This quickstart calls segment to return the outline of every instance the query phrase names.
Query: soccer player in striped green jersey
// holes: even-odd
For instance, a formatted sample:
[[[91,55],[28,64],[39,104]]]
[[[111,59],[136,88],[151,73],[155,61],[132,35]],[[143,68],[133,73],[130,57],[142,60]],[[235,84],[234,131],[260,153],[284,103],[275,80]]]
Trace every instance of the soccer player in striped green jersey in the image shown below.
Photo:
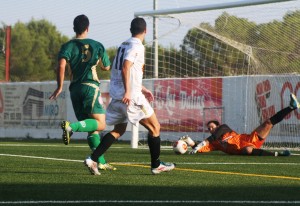
[[[96,67],[99,66],[103,70],[109,70],[111,63],[104,47],[100,42],[87,38],[89,27],[89,20],[87,16],[83,15],[80,15],[75,18],[73,23],[76,36],[75,38],[62,45],[58,57],[57,80],[57,88],[50,97],[50,99],[56,99],[62,91],[66,66],[69,65],[71,72],[71,81],[69,89],[73,108],[78,122],[73,122],[63,121],[61,125],[63,132],[62,138],[65,144],[69,144],[71,135],[75,132],[88,132],[88,136],[87,139],[90,147],[93,151],[100,143],[100,139],[99,132],[105,129],[106,125],[105,120],[105,110],[102,104],[101,95],[99,88],[100,82],[97,74]],[[100,156],[98,161],[99,163],[99,169],[116,169],[104,161],[104,156]]]

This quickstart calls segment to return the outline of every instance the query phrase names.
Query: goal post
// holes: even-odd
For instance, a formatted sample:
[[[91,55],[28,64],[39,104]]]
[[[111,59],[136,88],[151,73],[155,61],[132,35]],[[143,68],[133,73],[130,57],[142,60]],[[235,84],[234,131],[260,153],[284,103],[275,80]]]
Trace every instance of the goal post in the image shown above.
[[[234,8],[241,7],[257,5],[274,3],[279,2],[294,1],[292,0],[246,0],[244,1],[234,2],[220,3],[209,5],[197,6],[181,8],[167,9],[162,10],[146,11],[136,12],[135,11],[134,16],[138,17],[139,16],[156,16],[174,14],[178,14],[194,12],[206,11],[222,9],[230,8]]]
[[[300,99],[300,61],[300,52],[299,48],[300,36],[300,2],[290,1],[243,1],[201,6],[140,12],[136,12],[135,16],[143,17],[147,21],[147,25],[152,25],[156,21],[156,27],[148,27],[148,33],[145,43],[146,51],[145,80],[150,82],[150,87],[155,97],[153,106],[161,126],[161,140],[174,141],[182,135],[188,134],[196,140],[201,140],[209,134],[205,128],[207,119],[218,119],[240,133],[249,133],[264,121],[289,104],[289,96],[292,92]],[[273,129],[265,145],[285,147],[299,147],[300,123],[300,112],[296,110],[289,115]],[[221,108],[222,116],[207,117],[208,108]],[[158,50],[152,46],[155,40],[158,44]],[[158,71],[157,77],[152,74],[154,69]],[[156,33],[150,30],[157,28]]]

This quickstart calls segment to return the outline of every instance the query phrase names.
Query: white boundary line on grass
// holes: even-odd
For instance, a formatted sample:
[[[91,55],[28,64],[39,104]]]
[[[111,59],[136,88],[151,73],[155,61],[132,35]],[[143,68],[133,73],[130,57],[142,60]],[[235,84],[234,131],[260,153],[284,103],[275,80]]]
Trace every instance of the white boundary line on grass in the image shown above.
[[[83,162],[83,160],[73,160],[69,159],[53,158],[46,157],[32,156],[22,155],[6,154],[0,154],[0,156],[18,157],[28,158],[37,159],[51,160],[62,161],[77,162]]]
[[[225,162],[182,162],[176,162],[176,164],[189,165],[300,165],[300,163],[276,163],[272,162],[268,163],[263,163],[251,162],[243,163]],[[82,162],[85,160],[76,160],[57,158],[44,157],[36,156],[21,155],[9,154],[0,154],[0,156],[17,157],[30,158],[35,159],[39,159],[52,160],[59,161],[78,162]],[[129,164],[127,165],[134,164],[149,164],[149,162],[109,162],[112,164]]]
[[[300,181],[300,177],[282,176],[273,175],[257,174],[246,173],[232,172],[223,171],[207,170],[201,169],[181,168],[176,168],[176,170],[181,171],[195,172],[208,173],[218,174],[229,175],[249,176],[254,177],[273,178],[276,179],[284,179],[295,180]],[[54,158],[43,157],[31,156],[18,155],[8,154],[0,154],[0,156],[6,156],[23,157],[30,158],[43,159],[61,161],[66,161],[81,162],[83,161],[75,160],[64,159]],[[134,167],[138,167],[149,168],[149,163],[143,164],[135,162],[136,163],[120,163],[114,162],[116,163],[110,163],[113,164],[123,166]],[[269,164],[273,164],[275,163],[271,163]]]
[[[177,204],[175,203],[184,204],[206,204],[204,205],[213,204],[232,204],[230,205],[239,204],[258,204],[256,205],[265,204],[272,204],[283,205],[290,204],[288,205],[300,204],[300,200],[292,201],[275,201],[277,200],[269,201],[247,201],[249,200],[244,201],[232,200],[233,201],[227,200],[221,200],[217,201],[211,200],[204,201],[196,200],[162,200],[164,201],[158,200],[116,200],[93,200],[89,201],[83,200],[72,200],[68,201],[52,200],[45,201],[0,201],[0,205],[4,204],[5,205],[13,205],[17,204],[21,205],[32,204],[36,204],[40,205],[45,204],[92,204],[103,203],[136,204],[138,203],[143,204]],[[234,174],[250,176],[259,176],[273,178],[292,179],[296,179],[292,177],[269,176],[267,175],[248,174],[227,172],[214,171],[196,170],[178,168],[178,170],[184,171],[199,172],[219,173],[230,174]],[[33,156],[20,155],[8,154],[0,154],[0,156],[4,156],[19,157],[40,159],[61,161],[82,162],[82,160],[74,160],[57,158],[53,158]],[[142,163],[133,162],[135,163],[114,163],[116,164],[132,166],[147,167],[142,165],[136,165]],[[281,164],[295,164],[300,165],[295,163],[278,163]],[[225,164],[223,163],[214,163],[217,164]],[[251,163],[254,164],[262,164],[260,163]],[[209,164],[215,164],[213,163],[206,163]],[[234,164],[236,163],[228,163],[230,164]],[[188,163],[191,164],[196,164],[194,163]],[[203,164],[202,162],[198,164]],[[241,162],[237,164],[242,164]],[[273,162],[269,164],[274,164]],[[297,180],[300,178],[296,178]],[[265,164],[267,163],[262,163]]]
[[[220,174],[227,175],[236,175],[243,176],[262,177],[266,178],[283,179],[296,180],[300,180],[300,177],[283,176],[269,175],[260,174],[242,173],[236,172],[216,171],[212,170],[194,169],[180,168],[176,168],[176,170],[181,171],[197,172],[208,173]],[[33,156],[16,155],[8,154],[0,154],[0,156],[5,156],[22,157],[40,159],[52,160],[61,161],[68,161],[77,162],[81,162],[83,161],[77,160],[64,159],[56,158],[41,157]],[[114,162],[116,163],[110,163],[113,164],[121,166],[136,167],[137,167],[149,168],[150,167],[145,165],[149,165],[149,163],[142,164],[140,163],[135,162],[127,163],[120,163]],[[290,164],[288,163],[280,163],[283,164]],[[300,165],[296,163],[292,163],[298,165]],[[200,163],[198,164],[202,164],[204,163]],[[269,164],[273,164],[275,163],[271,163]],[[211,163],[209,164],[214,164],[212,163]],[[233,163],[232,163],[230,164],[235,164]],[[254,163],[253,163],[251,164],[256,164]]]
[[[18,204],[22,204],[20,205],[27,204],[87,204],[106,203],[133,204],[138,204],[136,203],[145,204],[150,204],[148,203],[155,204],[174,204],[178,203],[183,204],[236,204],[277,204],[281,205],[286,204],[300,204],[300,201],[238,201],[222,200],[218,201],[212,200],[203,201],[197,200],[148,200],[95,200],[85,201],[87,200],[61,201],[50,200],[48,201],[0,201],[0,205],[3,204],[7,205]]]
[[[244,163],[224,162],[181,162],[176,162],[176,164],[181,165],[300,165],[300,163],[276,163],[272,162],[268,163],[260,163],[252,162]],[[76,160],[57,158],[44,157],[36,156],[21,155],[9,154],[0,154],[0,156],[15,157],[29,158],[36,159],[52,160],[59,161],[78,162],[82,162],[85,160]],[[149,162],[109,162],[112,164],[120,164],[126,165],[136,164],[134,165],[141,164],[149,164]]]
[[[20,147],[60,147],[65,147],[67,146],[65,145],[47,144],[36,144],[32,143],[18,144],[6,144],[0,143],[0,146]],[[72,148],[70,147],[77,148],[85,148],[89,146],[85,145],[87,146],[79,145],[68,145],[67,147]],[[161,146],[161,150],[172,150],[172,147],[170,146]],[[111,146],[111,148],[127,148],[129,147],[117,146]],[[148,146],[141,146],[137,149],[149,149]],[[300,156],[300,153],[291,153],[292,156]]]

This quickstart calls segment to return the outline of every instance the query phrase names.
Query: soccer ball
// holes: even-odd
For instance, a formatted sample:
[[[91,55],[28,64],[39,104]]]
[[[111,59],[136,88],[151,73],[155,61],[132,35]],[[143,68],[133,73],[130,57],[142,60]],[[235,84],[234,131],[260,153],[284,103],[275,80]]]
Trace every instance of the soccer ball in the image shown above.
[[[182,140],[178,140],[174,142],[173,145],[173,151],[177,154],[182,154],[186,153],[187,149],[188,151],[188,146],[186,142]]]

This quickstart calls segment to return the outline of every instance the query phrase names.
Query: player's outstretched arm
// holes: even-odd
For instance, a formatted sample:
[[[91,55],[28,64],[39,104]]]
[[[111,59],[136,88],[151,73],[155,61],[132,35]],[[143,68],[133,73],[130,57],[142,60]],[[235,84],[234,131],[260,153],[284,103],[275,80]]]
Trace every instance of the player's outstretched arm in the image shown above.
[[[194,146],[192,150],[188,153],[190,154],[194,154],[198,153],[201,149],[209,144],[209,141],[208,140],[204,140]]]

